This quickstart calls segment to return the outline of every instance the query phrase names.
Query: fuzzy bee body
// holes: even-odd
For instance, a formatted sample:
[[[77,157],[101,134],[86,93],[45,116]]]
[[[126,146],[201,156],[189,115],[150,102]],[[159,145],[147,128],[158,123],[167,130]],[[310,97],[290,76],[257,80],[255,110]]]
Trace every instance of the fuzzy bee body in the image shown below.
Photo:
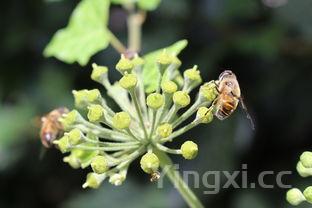
[[[55,109],[46,115],[42,117],[41,118],[41,123],[40,138],[42,143],[45,147],[49,148],[53,145],[53,141],[57,139],[63,132],[63,127],[59,120],[63,114],[67,113],[70,111],[68,109],[64,107],[60,107],[60,108]]]

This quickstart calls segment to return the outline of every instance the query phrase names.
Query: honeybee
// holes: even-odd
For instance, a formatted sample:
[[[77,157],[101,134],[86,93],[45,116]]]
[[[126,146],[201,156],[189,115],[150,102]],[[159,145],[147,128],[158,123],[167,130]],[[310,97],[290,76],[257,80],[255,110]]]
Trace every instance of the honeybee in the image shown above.
[[[214,115],[218,118],[218,119],[223,120],[229,117],[235,110],[240,102],[244,111],[245,111],[253,129],[254,129],[254,123],[248,112],[246,107],[243,101],[239,84],[237,80],[236,76],[233,72],[229,70],[226,70],[220,74],[218,81],[216,81],[217,89],[219,93],[218,97],[216,99],[213,104],[215,111]]]
[[[160,174],[157,170],[156,172],[153,172],[150,176],[150,180],[151,182],[155,182],[159,180],[160,176]]]
[[[46,115],[42,117],[41,118],[41,125],[40,136],[42,144],[46,147],[49,148],[53,145],[53,141],[57,139],[63,132],[63,127],[61,123],[59,122],[59,118],[64,114],[68,113],[69,111],[68,109],[64,107],[60,107],[60,108],[55,109]]]

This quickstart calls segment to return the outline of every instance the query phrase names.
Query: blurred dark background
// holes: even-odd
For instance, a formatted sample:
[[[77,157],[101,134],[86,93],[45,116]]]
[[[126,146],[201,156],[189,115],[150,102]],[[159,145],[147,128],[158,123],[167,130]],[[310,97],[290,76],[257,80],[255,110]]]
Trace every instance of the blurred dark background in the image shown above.
[[[189,44],[180,57],[183,62],[182,70],[195,64],[199,65],[204,80],[216,79],[224,69],[231,69],[237,74],[246,103],[256,123],[256,130],[252,131],[243,111],[239,109],[225,122],[216,121],[207,126],[201,126],[183,136],[184,139],[191,138],[199,142],[200,152],[194,161],[185,161],[178,157],[173,157],[174,161],[180,164],[180,170],[198,170],[200,174],[208,170],[241,170],[241,164],[248,164],[249,181],[256,181],[259,173],[265,170],[279,171],[284,170],[294,171],[292,175],[285,176],[284,183],[303,188],[312,184],[312,180],[300,178],[294,169],[301,151],[311,150],[312,140],[312,100],[311,96],[312,84],[312,1],[308,0],[164,0],[156,11],[149,13],[144,28],[143,53],[167,46],[180,39],[188,39]],[[81,186],[88,170],[74,170],[62,161],[62,155],[56,150],[48,150],[40,160],[40,155],[42,150],[36,125],[36,118],[56,107],[63,106],[73,107],[72,89],[100,87],[90,80],[91,66],[81,67],[77,64],[67,65],[53,58],[45,59],[41,53],[56,30],[65,26],[72,11],[78,1],[11,0],[2,2],[1,7],[0,61],[0,207],[9,208],[47,207],[78,208],[91,207],[182,207],[186,206],[169,182],[164,189],[157,189],[140,170],[137,161],[130,169],[130,174],[123,186],[114,187],[106,181],[99,190],[83,190]],[[286,188],[263,189],[259,187],[255,189],[222,189],[218,195],[203,195],[205,187],[195,190],[207,207],[230,208],[262,208],[291,207],[285,201]],[[126,15],[120,7],[116,6],[111,8],[110,27],[124,42],[126,31]],[[118,54],[110,48],[93,56],[90,63],[95,62],[113,67],[118,59]],[[113,80],[118,78],[117,72],[111,70],[110,75]],[[264,182],[274,183],[274,177],[268,176]],[[303,203],[302,208],[311,206]]]

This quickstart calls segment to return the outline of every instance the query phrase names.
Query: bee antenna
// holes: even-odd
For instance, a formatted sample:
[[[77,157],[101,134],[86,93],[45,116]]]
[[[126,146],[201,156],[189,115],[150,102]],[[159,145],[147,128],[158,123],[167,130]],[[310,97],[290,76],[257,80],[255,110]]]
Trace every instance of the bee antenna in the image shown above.
[[[239,99],[241,104],[242,109],[243,109],[246,114],[247,119],[251,122],[250,123],[252,130],[255,130],[255,124],[253,120],[253,119],[249,113],[249,112],[246,105],[245,104],[243,100],[243,99],[242,95]]]

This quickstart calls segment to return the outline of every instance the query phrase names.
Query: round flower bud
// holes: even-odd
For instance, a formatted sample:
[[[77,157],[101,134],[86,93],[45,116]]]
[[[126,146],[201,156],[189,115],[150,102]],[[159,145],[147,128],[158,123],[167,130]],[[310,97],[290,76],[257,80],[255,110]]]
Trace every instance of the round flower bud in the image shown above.
[[[206,107],[200,107],[197,112],[196,116],[196,120],[200,121],[202,123],[206,123],[206,124],[211,122],[213,119],[213,115],[212,110]]]
[[[301,177],[307,177],[312,176],[312,168],[308,168],[304,167],[301,161],[300,160],[297,164],[297,168],[296,166],[297,171]]]
[[[124,129],[129,127],[131,122],[131,119],[129,114],[125,112],[121,112],[117,113],[113,116],[112,123],[113,126],[118,129]]]
[[[161,87],[163,92],[170,94],[171,94],[177,91],[178,87],[175,82],[169,80],[167,81],[162,82]]]
[[[66,133],[66,136],[68,136],[68,141],[70,145],[75,145],[79,144],[82,140],[82,135],[83,135],[81,131],[78,129],[76,128],[70,131],[71,132]]]
[[[158,93],[153,93],[149,95],[148,96],[146,101],[147,105],[148,106],[153,109],[157,109],[164,105],[164,99],[163,95],[162,95]]]
[[[304,191],[303,194],[307,202],[312,203],[312,186],[307,187]]]
[[[80,168],[80,164],[79,159],[72,154],[70,154],[70,155],[63,158],[63,162],[68,163],[72,168],[76,169]]]
[[[140,164],[143,171],[149,174],[150,174],[158,170],[160,162],[159,161],[158,157],[153,153],[145,153],[147,154],[143,155],[140,161]]]
[[[127,58],[122,54],[120,59],[116,66],[116,69],[122,73],[123,74],[127,73],[131,73],[132,70],[134,66],[132,61]]]
[[[87,93],[87,98],[86,96],[88,103],[94,103],[92,104],[99,103],[100,103],[102,98],[100,91],[98,89],[94,89],[92,90],[88,90]]]
[[[185,70],[184,72],[184,76],[186,79],[196,83],[201,83],[202,81],[202,79],[200,75],[200,71],[196,69],[198,68],[196,64],[193,68]]]
[[[108,163],[105,157],[100,155],[97,155],[99,156],[95,156],[92,160],[91,165],[93,171],[98,174],[101,174],[107,171],[109,167],[108,168]]]
[[[133,65],[136,66],[142,66],[144,63],[144,59],[142,59],[142,58],[137,55],[139,54],[135,54],[133,59],[132,60]]]
[[[87,187],[95,189],[97,189],[101,184],[104,179],[102,176],[95,173],[89,173],[87,176],[86,182],[82,185],[83,188],[87,188]]]
[[[205,101],[213,102],[212,101],[217,97],[218,93],[216,86],[216,84],[212,81],[207,83],[206,83],[200,87],[200,89],[199,94],[201,98]]]
[[[307,168],[312,168],[312,152],[306,151],[302,153],[300,157],[300,160],[303,166]]]
[[[114,174],[110,177],[109,182],[114,185],[117,186],[123,185],[122,184],[126,178],[126,176],[122,174],[118,173],[117,173],[115,174]]]
[[[198,152],[198,148],[197,144],[191,141],[187,141],[182,144],[180,149],[181,149],[182,156],[186,159],[189,160],[193,159],[197,156]]]
[[[119,81],[120,86],[125,89],[128,90],[133,89],[137,84],[137,78],[135,74],[125,74]]]
[[[70,111],[70,112],[66,114],[65,113],[63,117],[59,119],[62,124],[62,125],[64,128],[65,129],[69,129],[74,125],[82,121],[83,121],[83,119],[81,115],[80,115],[78,111],[74,110]]]
[[[74,90],[72,91],[74,98],[75,102],[75,106],[79,107],[80,108],[85,107],[87,104],[87,98],[88,90],[84,89],[85,90]]]
[[[105,116],[105,111],[103,107],[100,105],[92,105],[88,107],[88,112],[87,116],[89,121],[92,122],[99,122],[104,120],[105,119],[104,114]]]
[[[107,76],[108,68],[104,66],[98,66],[97,64],[93,63],[92,66],[93,69],[91,75],[91,79],[97,82],[102,83],[103,81],[103,80],[107,79]]]
[[[190,104],[190,97],[187,92],[183,91],[178,91],[173,94],[173,102],[177,105],[181,107],[185,107]]]
[[[305,197],[300,190],[296,188],[293,188],[289,190],[286,195],[286,199],[291,205],[296,206],[300,204],[301,203],[306,200]]]
[[[69,142],[69,140],[68,136],[64,135],[66,136],[64,136],[58,140],[54,140],[53,143],[53,144],[57,145],[58,149],[63,153],[65,153],[69,151],[69,149],[71,146]]]
[[[161,136],[162,138],[166,138],[167,137],[171,134],[173,129],[171,124],[167,123],[163,123],[165,124],[160,124],[162,125],[158,126],[157,130],[157,134]]]

